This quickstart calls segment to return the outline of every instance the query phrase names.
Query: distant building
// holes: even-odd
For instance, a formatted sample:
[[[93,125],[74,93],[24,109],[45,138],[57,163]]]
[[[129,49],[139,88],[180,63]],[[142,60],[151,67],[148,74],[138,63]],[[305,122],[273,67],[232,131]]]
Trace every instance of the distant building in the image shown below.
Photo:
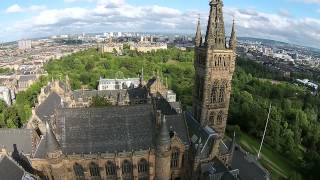
[[[123,50],[123,45],[122,43],[118,43],[108,42],[110,43],[102,44],[100,47],[102,53],[114,53],[116,50],[116,53],[121,54]]]
[[[162,50],[160,49],[166,50],[167,48],[167,44],[165,43],[158,43],[142,42],[138,42],[140,43],[136,43],[130,46],[130,50],[141,52],[147,53],[148,52]]]
[[[23,91],[30,87],[38,78],[37,75],[21,75],[18,80],[18,86],[17,90],[19,91]]]
[[[8,106],[11,106],[12,104],[12,100],[14,99],[14,95],[13,97],[12,94],[13,92],[8,88],[4,86],[0,86],[0,99],[4,101]]]
[[[104,90],[120,90],[132,88],[136,88],[138,87],[140,83],[140,79],[138,78],[119,79],[106,79],[100,78],[98,88],[99,91]]]
[[[264,48],[263,54],[267,56],[273,56],[273,52],[272,48]]]
[[[27,50],[32,48],[32,41],[30,40],[20,40],[22,41],[18,41],[18,46],[20,50]]]
[[[314,90],[317,91],[319,87],[319,85],[312,82],[310,80],[306,79],[300,80],[302,79],[297,79],[296,81],[300,84],[301,84]]]

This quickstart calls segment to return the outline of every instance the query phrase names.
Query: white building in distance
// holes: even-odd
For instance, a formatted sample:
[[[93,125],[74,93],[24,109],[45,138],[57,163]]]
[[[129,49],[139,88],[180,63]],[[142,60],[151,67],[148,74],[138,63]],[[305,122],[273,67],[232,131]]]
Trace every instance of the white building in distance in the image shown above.
[[[12,104],[12,100],[13,98],[12,93],[10,89],[4,86],[0,86],[0,99],[4,101],[8,106],[11,106]]]
[[[20,40],[22,41],[18,41],[18,48],[21,50],[27,50],[32,48],[32,41],[30,40]]]
[[[100,78],[98,88],[98,90],[120,90],[132,88],[136,88],[138,87],[140,83],[140,79],[138,78],[119,79],[106,79]]]

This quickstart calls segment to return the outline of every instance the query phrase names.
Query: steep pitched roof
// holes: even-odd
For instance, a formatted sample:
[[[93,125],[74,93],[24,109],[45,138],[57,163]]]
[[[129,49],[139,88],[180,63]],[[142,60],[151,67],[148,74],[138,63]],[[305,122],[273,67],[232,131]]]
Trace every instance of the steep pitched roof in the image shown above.
[[[186,111],[185,115],[188,128],[189,136],[191,140],[191,144],[194,151],[199,158],[204,158],[208,157],[209,153],[210,153],[215,140],[215,139],[218,135],[214,130],[209,127],[202,127],[199,122],[196,121],[193,117],[191,113],[187,112]]]
[[[189,140],[188,131],[186,123],[184,119],[184,115],[182,114],[178,114],[174,115],[167,115],[166,118],[166,123],[168,127],[168,129],[174,131],[179,138],[181,139],[184,144],[188,146],[190,141]]]
[[[36,150],[34,157],[37,158],[46,158],[47,153],[52,153],[60,149],[60,146],[54,134],[49,126],[48,122],[46,125],[47,126],[46,129],[47,132],[46,133],[41,139],[39,144]]]
[[[33,130],[27,129],[0,129],[0,148],[5,147],[5,149],[9,152],[13,152],[14,150],[13,145],[16,144],[17,146],[17,150],[20,152],[24,152],[24,154],[31,154],[32,152],[32,138]]]
[[[39,105],[36,109],[36,115],[44,122],[49,122],[51,118],[51,116],[53,116],[56,109],[60,107],[61,107],[61,98],[57,93],[53,92],[46,98],[46,99],[44,102]]]
[[[231,164],[231,167],[234,169],[239,169],[239,177],[242,179],[250,179],[261,180],[265,180],[269,179],[269,174],[267,170],[260,165],[260,164],[253,155],[248,154],[244,151],[238,146],[236,146],[234,151],[233,152],[233,156]]]
[[[0,158],[0,179],[3,180],[22,180],[23,176],[24,176],[25,172],[16,162],[9,157],[5,155],[1,157]]]
[[[57,134],[59,134],[59,141],[61,145],[62,151],[65,154],[72,154],[74,153],[79,154],[84,153],[84,154],[104,152],[118,152],[136,150],[146,150],[154,146],[154,124],[153,126],[154,116],[152,105],[136,105],[134,106],[119,106],[100,108],[88,108],[60,109],[57,113]]]

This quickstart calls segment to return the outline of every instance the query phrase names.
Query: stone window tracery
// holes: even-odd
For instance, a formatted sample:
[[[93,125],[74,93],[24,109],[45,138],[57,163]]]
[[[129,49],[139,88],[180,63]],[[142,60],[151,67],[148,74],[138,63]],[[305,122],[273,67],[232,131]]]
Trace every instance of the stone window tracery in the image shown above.
[[[77,163],[76,162],[73,166],[74,172],[77,179],[78,180],[83,180],[85,178],[84,171],[83,167],[79,164]]]
[[[148,173],[148,164],[147,160],[143,159],[141,159],[138,164],[138,173],[140,174],[143,173],[141,174],[145,173]]]
[[[216,125],[221,125],[223,121],[223,113],[224,112],[220,111],[217,117]]]
[[[219,89],[218,85],[218,81],[215,81],[213,84],[211,91],[211,95],[210,100],[211,98],[211,103],[217,103],[218,87]]]
[[[132,174],[132,164],[129,160],[125,160],[122,165],[122,173],[124,174],[128,174],[126,175],[131,174]]]
[[[91,164],[90,162],[89,168],[90,170],[90,174],[92,177],[96,177],[98,180],[101,176],[100,175],[100,171],[99,167],[96,163],[92,162]]]
[[[179,156],[180,154],[179,149],[175,148],[172,150],[171,159],[171,168],[178,168],[179,164]]]
[[[107,176],[112,176],[116,175],[116,166],[114,162],[110,161],[108,161],[106,165],[106,172]]]

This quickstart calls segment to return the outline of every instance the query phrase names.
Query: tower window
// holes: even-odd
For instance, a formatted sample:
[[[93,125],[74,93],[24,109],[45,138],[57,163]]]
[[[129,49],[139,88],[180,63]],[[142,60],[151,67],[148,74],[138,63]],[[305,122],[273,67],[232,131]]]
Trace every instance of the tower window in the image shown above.
[[[93,163],[90,163],[89,167],[90,171],[90,175],[93,177],[97,177],[95,178],[100,179],[101,175],[100,177],[100,171],[99,167],[96,163],[92,162]]]
[[[116,175],[116,166],[114,162],[110,161],[108,161],[106,165],[106,172],[107,176],[112,176]]]
[[[225,82],[223,82],[220,87],[219,96],[218,102],[220,103],[225,101],[225,93],[227,85],[227,83]]]
[[[85,178],[83,167],[79,164],[77,163],[75,163],[73,167],[75,175],[77,179],[78,180],[84,180]]]
[[[224,102],[225,94],[225,88],[223,85],[220,89],[219,98],[219,102]]]
[[[210,125],[214,123],[215,113],[213,112],[212,111],[209,115],[209,125]]]
[[[217,117],[217,123],[215,124],[220,125],[221,125],[223,121],[223,113],[224,112],[220,111]]]
[[[211,93],[211,97],[210,100],[211,98],[211,103],[216,103],[217,102],[218,88],[218,82],[214,82],[213,86],[212,87]]]
[[[174,148],[171,155],[171,168],[177,168],[179,165],[179,156],[180,154],[178,149],[176,148]]]

